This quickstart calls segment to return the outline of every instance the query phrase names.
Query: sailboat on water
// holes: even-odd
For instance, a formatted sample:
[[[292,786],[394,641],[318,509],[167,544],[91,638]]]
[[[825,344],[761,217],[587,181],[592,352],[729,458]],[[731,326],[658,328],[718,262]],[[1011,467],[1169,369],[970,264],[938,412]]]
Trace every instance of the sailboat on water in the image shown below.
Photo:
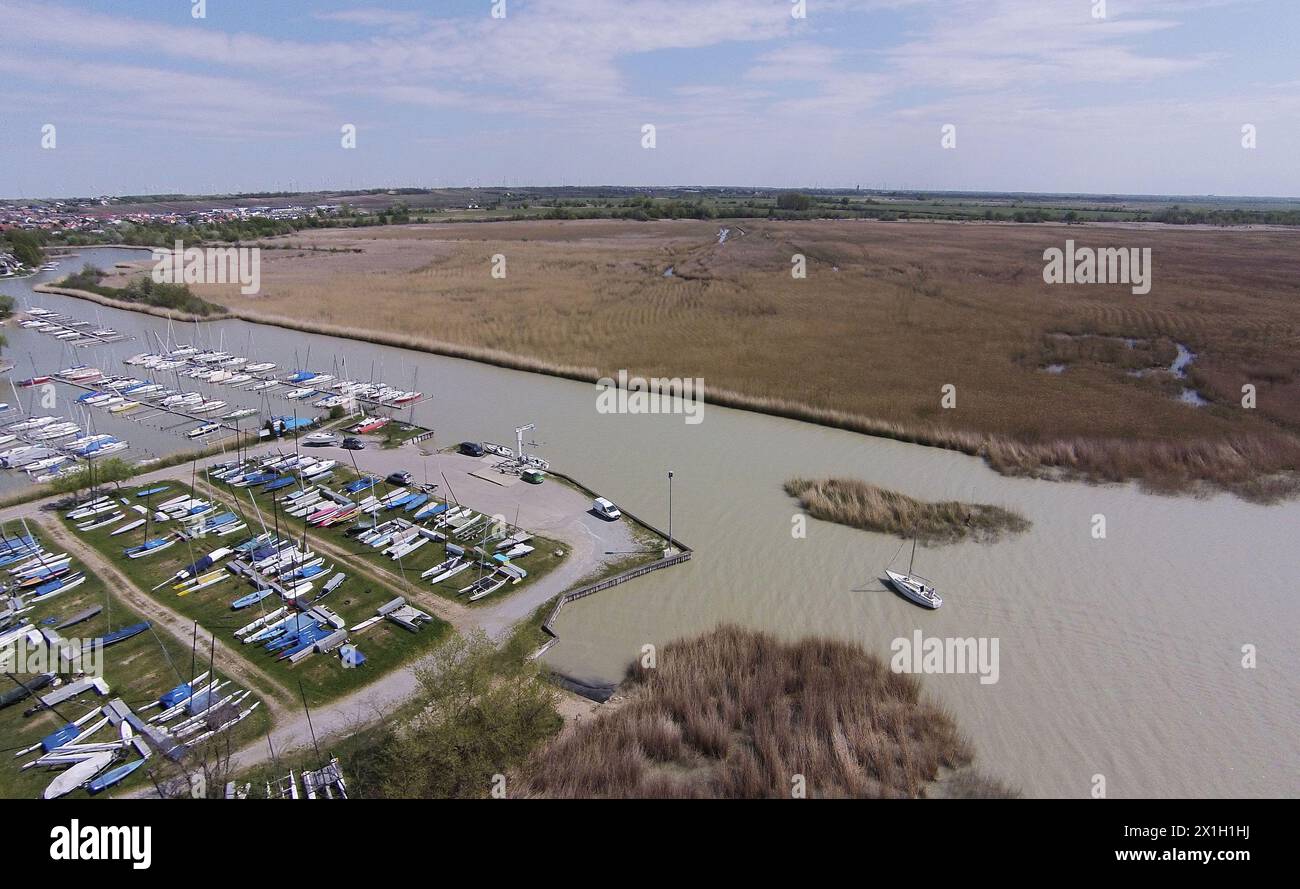
[[[924,607],[936,609],[942,606],[943,600],[931,582],[913,572],[916,550],[916,539],[914,535],[908,572],[904,574],[887,569],[885,573],[891,585],[906,598]]]

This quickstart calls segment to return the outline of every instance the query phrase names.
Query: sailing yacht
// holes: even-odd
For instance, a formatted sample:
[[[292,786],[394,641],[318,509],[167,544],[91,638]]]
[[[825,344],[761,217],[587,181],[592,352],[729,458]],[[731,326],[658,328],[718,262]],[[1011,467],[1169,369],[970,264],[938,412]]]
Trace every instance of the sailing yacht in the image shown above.
[[[914,536],[911,557],[907,574],[901,573],[886,569],[886,574],[891,585],[904,596],[914,602],[927,608],[936,609],[942,606],[943,600],[931,582],[913,572],[913,567],[916,549],[916,540]]]

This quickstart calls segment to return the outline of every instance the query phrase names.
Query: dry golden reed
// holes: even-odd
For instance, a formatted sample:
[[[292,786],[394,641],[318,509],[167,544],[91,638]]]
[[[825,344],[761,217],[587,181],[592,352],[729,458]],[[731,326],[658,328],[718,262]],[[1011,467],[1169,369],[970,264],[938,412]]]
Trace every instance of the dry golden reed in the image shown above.
[[[983,543],[991,543],[1006,535],[1023,532],[1030,527],[1030,522],[1019,514],[1001,507],[982,504],[968,504],[955,501],[926,502],[858,480],[838,478],[815,480],[794,477],[784,484],[785,491],[799,500],[802,507],[813,517],[864,530],[881,532],[933,543],[954,543],[968,538]]]
[[[635,222],[600,220],[449,224],[299,232],[286,241],[306,248],[264,251],[261,295],[241,295],[236,288],[197,286],[198,295],[226,306],[234,317],[477,360],[587,381],[625,369],[636,376],[703,377],[709,402],[980,455],[1001,473],[1105,482],[1136,480],[1157,491],[1227,490],[1262,502],[1297,493],[1300,483],[1300,277],[1294,274],[1295,236],[1293,232],[1089,226],[898,223],[845,221]],[[1125,287],[1051,286],[1042,283],[1042,251],[1070,239],[1092,246],[1152,247],[1157,286],[1138,297]],[[1175,342],[1197,354],[1184,381],[1167,369]],[[1190,407],[1176,398],[1185,384],[1211,400],[1203,409]],[[807,279],[791,278],[791,256],[806,256]],[[941,408],[941,386],[956,386],[956,409]],[[1257,391],[1256,407],[1242,408],[1242,386]],[[496,255],[506,258],[506,278],[491,275]],[[732,229],[724,245],[716,241],[720,224]]]
[[[898,798],[923,796],[940,775],[970,766],[973,753],[948,714],[922,698],[916,679],[890,671],[885,663],[856,645],[817,637],[789,644],[763,633],[726,626],[699,637],[670,643],[661,650],[655,668],[632,667],[621,691],[627,696],[621,706],[575,728],[535,754],[512,783],[515,794],[536,797],[790,798],[802,775],[808,797]],[[982,788],[999,787],[992,782],[970,785]]]

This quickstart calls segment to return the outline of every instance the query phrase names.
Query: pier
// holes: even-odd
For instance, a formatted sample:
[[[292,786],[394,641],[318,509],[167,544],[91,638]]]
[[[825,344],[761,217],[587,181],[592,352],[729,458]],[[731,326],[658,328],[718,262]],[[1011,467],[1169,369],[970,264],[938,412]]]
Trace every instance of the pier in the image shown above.
[[[18,321],[23,327],[51,335],[68,345],[79,347],[110,344],[126,341],[133,338],[110,328],[95,328],[92,322],[78,319],[70,315],[41,310],[32,309],[25,313],[29,316]]]

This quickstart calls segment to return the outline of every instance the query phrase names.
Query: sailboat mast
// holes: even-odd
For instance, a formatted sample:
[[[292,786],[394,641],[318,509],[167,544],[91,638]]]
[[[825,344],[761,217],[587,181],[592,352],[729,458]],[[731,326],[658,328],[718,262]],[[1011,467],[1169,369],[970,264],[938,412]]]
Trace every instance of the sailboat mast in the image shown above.
[[[916,538],[914,534],[912,543],[913,543],[909,564],[908,575],[911,576],[913,572],[913,567],[916,549]]]

